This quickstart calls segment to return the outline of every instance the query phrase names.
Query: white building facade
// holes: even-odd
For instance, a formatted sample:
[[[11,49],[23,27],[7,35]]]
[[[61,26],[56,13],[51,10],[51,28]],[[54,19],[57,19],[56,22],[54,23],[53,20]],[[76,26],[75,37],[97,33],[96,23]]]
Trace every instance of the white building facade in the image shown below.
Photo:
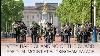
[[[30,25],[31,26],[33,21],[34,21],[38,23],[41,21],[42,17],[42,15],[43,3],[35,3],[35,6],[25,6],[24,9],[23,14],[24,18],[22,18],[23,23],[24,22],[28,29],[29,27],[30,29]],[[53,24],[56,28],[57,29],[57,33],[60,33],[60,28],[61,26],[59,18],[57,17],[55,11],[56,13],[56,8],[58,7],[58,3],[48,3],[48,10],[47,14],[48,16],[48,20],[53,23]],[[52,22],[51,20],[52,18]]]

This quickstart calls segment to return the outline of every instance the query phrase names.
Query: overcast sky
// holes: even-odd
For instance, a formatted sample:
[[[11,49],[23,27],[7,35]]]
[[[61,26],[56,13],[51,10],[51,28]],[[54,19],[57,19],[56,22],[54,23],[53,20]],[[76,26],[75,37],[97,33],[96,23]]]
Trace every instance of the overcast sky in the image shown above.
[[[37,3],[43,3],[44,0],[23,0],[24,4],[24,6],[34,6],[36,2]],[[47,0],[48,3],[61,3],[62,0]]]

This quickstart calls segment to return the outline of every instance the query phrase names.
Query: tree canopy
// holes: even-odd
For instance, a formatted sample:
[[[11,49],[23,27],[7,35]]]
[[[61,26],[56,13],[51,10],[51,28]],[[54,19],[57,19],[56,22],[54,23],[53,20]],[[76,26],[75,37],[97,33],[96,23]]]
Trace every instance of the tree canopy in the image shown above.
[[[86,22],[90,22],[91,14],[91,0],[62,0],[62,2],[59,6],[56,11],[57,16],[59,17],[62,24],[68,23],[79,24],[77,23],[82,24],[82,21]],[[97,20],[96,19],[97,23],[97,26],[100,25],[100,0],[97,0],[97,4],[96,2],[97,6],[96,4],[97,8],[96,6],[97,10],[97,18],[96,16]]]
[[[7,27],[8,30],[11,30],[12,23],[16,20],[17,22],[17,20],[21,20],[23,16],[22,12],[24,8],[24,4],[22,0],[17,1],[13,0],[1,0],[1,31],[5,31]],[[9,27],[8,28],[8,26],[9,26]]]

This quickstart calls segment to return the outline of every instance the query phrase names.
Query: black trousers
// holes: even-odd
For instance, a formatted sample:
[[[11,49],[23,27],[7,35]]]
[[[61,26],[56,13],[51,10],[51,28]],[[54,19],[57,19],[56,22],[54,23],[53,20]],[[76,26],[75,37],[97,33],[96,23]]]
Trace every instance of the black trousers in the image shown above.
[[[84,40],[84,43],[88,43],[88,36],[86,35],[83,36]]]
[[[20,35],[18,34],[16,34],[16,43],[20,43]]]
[[[38,39],[37,35],[32,34],[31,36],[32,40],[32,43],[38,43],[39,40]]]
[[[64,42],[66,43],[70,43],[70,36],[66,35],[64,37]]]

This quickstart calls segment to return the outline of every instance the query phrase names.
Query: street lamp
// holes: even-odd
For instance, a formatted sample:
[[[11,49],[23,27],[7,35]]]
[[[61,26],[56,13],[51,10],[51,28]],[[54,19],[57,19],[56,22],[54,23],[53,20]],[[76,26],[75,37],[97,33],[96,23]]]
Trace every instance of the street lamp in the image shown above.
[[[95,42],[97,41],[96,29],[96,0],[94,0],[94,23],[93,34],[92,41]]]

